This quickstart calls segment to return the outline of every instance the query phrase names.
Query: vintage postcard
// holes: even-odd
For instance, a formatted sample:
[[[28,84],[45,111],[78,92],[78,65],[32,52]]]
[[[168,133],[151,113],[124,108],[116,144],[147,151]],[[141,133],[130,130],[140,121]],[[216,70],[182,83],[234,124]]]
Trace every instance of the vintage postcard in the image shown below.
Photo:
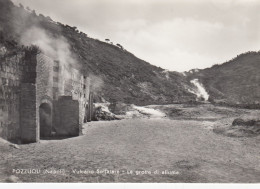
[[[260,180],[260,19],[260,1],[254,0],[88,0],[0,0],[0,183],[204,183],[243,183],[258,184]]]

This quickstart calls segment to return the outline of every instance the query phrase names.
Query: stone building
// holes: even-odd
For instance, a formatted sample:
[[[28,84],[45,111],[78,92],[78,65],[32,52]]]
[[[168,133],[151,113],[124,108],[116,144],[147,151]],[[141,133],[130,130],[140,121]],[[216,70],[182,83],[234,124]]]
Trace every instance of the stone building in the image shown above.
[[[87,76],[83,75],[80,71],[72,65],[65,65],[64,63],[54,60],[42,53],[33,53],[27,51],[8,56],[0,55],[0,137],[16,143],[25,143],[38,142],[41,138],[58,137],[69,137],[81,135],[83,121],[87,120],[86,113],[89,101],[89,88],[90,84]]]

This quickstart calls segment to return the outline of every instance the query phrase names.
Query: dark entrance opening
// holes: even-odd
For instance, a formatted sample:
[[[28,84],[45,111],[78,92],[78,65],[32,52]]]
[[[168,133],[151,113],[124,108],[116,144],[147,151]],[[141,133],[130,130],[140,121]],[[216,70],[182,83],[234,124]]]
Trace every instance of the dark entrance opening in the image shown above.
[[[51,136],[52,124],[52,117],[51,106],[49,104],[45,103],[44,103],[40,105],[39,109],[40,125],[40,139],[47,138],[45,137],[49,137]]]

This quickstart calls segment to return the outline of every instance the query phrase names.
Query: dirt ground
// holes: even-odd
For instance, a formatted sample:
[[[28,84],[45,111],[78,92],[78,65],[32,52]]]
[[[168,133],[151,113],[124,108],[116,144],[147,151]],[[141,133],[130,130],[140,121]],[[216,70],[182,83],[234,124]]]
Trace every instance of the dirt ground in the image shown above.
[[[19,182],[160,182],[183,183],[196,182],[203,183],[207,182],[214,183],[260,183],[260,136],[234,138],[214,133],[212,130],[217,121],[215,120],[176,120],[165,118],[138,118],[113,121],[101,121],[88,123],[85,127],[83,136],[62,140],[42,141],[39,143],[23,145],[19,145],[19,149],[0,143],[1,152],[0,169],[0,182],[7,182],[11,175],[16,178]]]

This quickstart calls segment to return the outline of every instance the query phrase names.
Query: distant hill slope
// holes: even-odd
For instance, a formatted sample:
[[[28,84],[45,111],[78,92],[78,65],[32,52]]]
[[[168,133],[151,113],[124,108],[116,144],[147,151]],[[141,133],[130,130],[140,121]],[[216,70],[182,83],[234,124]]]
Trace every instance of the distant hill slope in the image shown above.
[[[108,101],[119,101],[127,103],[133,103],[138,105],[179,103],[196,100],[196,96],[193,92],[197,89],[190,81],[195,78],[202,83],[210,96],[209,99],[212,102],[225,102],[231,104],[256,104],[260,102],[260,52],[251,52],[240,55],[232,60],[221,65],[216,65],[210,68],[193,72],[186,72],[186,76],[177,72],[170,72],[158,67],[152,65],[136,57],[125,49],[120,45],[115,45],[90,38],[84,33],[78,31],[76,27],[73,27],[54,21],[49,17],[41,14],[37,15],[34,11],[22,6],[18,7],[13,4],[10,0],[0,0],[0,45],[9,46],[9,51],[14,51],[19,50],[22,45],[21,38],[27,33],[30,28],[38,28],[45,31],[54,40],[63,36],[70,47],[71,54],[77,61],[82,72],[89,74],[92,79],[92,88],[96,95],[96,100],[100,101],[104,99]],[[39,39],[44,40],[40,34]]]
[[[92,83],[94,83],[93,89],[97,89],[96,93],[97,99],[102,97],[108,101],[121,101],[127,103],[133,103],[141,105],[148,104],[163,104],[177,102],[183,102],[191,100],[195,100],[195,95],[187,91],[187,88],[192,88],[193,86],[183,75],[177,72],[168,72],[158,67],[152,65],[136,57],[132,54],[128,52],[120,45],[117,46],[88,37],[86,34],[78,31],[76,27],[73,27],[52,21],[50,17],[46,17],[40,14],[39,16],[33,11],[23,7],[24,6],[17,7],[9,0],[0,0],[0,31],[5,38],[19,44],[22,36],[29,28],[34,27],[43,29],[54,38],[64,36],[69,44],[70,48],[78,62],[82,65],[82,70],[93,76]]]
[[[219,102],[223,101],[232,104],[260,104],[260,52],[248,52],[237,56],[237,57],[223,64],[219,65],[214,65],[213,67],[202,70],[196,71],[198,72],[188,73],[188,78],[198,78],[203,84],[207,90],[210,96],[211,101]]]
[[[136,57],[132,54],[113,45],[86,37],[82,39],[79,34],[74,35],[70,35],[70,31],[63,27],[63,35],[67,37],[75,51],[75,53],[80,55],[81,62],[84,64],[85,69],[102,78],[104,82],[102,93],[104,98],[109,97],[109,101],[117,100],[118,101],[122,101],[127,103],[144,104],[164,103],[183,102],[193,99],[195,99],[195,96],[187,91],[185,87],[193,87],[182,74],[175,72],[168,72],[158,67],[152,65]]]

